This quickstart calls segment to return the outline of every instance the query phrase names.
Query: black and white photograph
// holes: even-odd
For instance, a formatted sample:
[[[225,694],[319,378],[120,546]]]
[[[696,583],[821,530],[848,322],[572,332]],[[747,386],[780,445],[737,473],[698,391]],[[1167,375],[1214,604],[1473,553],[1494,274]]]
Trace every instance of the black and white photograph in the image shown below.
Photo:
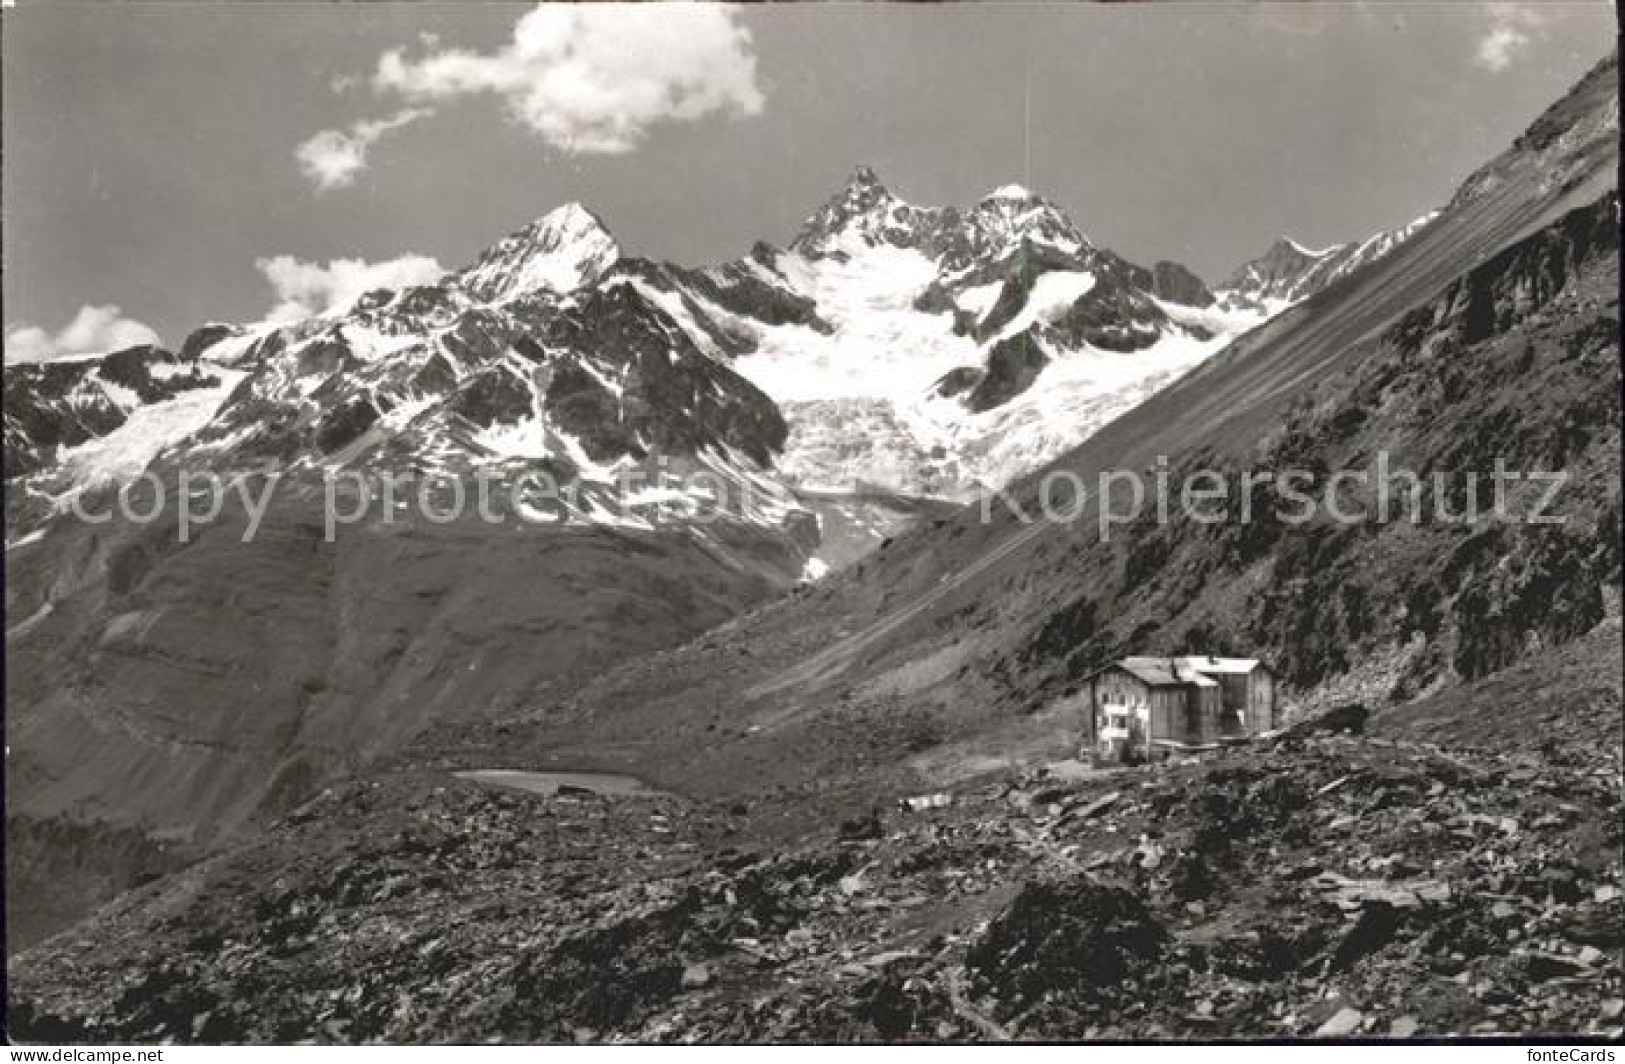
[[[554,1046],[1061,1046],[1119,1061],[1270,1046],[1607,1064],[1625,1032],[1618,14],[1607,0],[641,3],[7,0],[0,12],[0,225],[3,271],[6,1060],[146,1064],[241,1048]]]

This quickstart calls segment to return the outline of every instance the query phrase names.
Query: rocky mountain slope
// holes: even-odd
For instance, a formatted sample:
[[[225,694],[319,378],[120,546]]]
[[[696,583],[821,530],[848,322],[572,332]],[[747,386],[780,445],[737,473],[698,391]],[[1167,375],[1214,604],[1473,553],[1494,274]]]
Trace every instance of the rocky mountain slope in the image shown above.
[[[13,966],[12,1035],[25,1041],[652,1042],[1456,1037],[1463,1034],[1619,1036],[1622,1012],[1619,748],[1594,741],[1620,725],[1618,625],[1535,664],[1373,721],[1365,734],[1296,734],[1209,760],[1078,777],[1062,767],[973,778],[921,807],[851,805],[810,830],[771,831],[811,796],[805,790],[705,802],[657,792],[600,794],[580,787],[538,793],[461,779],[432,768],[403,769],[328,789],[248,846],[137,891]],[[1530,699],[1559,680],[1565,695]]]
[[[567,205],[496,245],[469,268],[434,285],[366,294],[351,307],[286,326],[208,326],[179,355],[139,349],[73,364],[7,368],[8,527],[7,642],[8,833],[19,871],[9,895],[13,943],[54,927],[149,871],[189,859],[308,796],[322,781],[366,763],[436,721],[514,711],[554,685],[572,685],[614,663],[678,643],[807,576],[818,543],[817,519],[771,471],[787,429],[774,403],[725,364],[706,355],[632,285],[595,283],[618,257],[613,242],[587,211]],[[135,506],[116,512],[117,490],[145,472]],[[82,522],[62,512],[71,502],[105,521]],[[223,496],[199,486],[202,473],[222,477]],[[183,532],[181,509],[208,516]]]
[[[699,352],[659,307],[626,283],[599,283],[620,257],[615,243],[591,212],[569,203],[493,245],[475,263],[433,285],[368,293],[351,306],[289,325],[207,326],[188,337],[181,357],[137,350],[81,363],[7,367],[7,471],[13,489],[10,532],[33,532],[80,492],[124,480],[156,461],[155,471],[200,470],[291,475],[377,471],[448,477],[544,472],[557,483],[575,485],[574,497],[549,511],[574,522],[649,526],[649,514],[634,511],[652,499],[612,490],[618,478],[704,472],[733,490],[721,507],[743,521],[777,525],[795,508],[788,493],[764,476],[784,441],[785,425],[774,403],[722,363]],[[181,417],[145,410],[180,389],[122,386],[95,365],[139,366],[144,360],[188,368],[182,385],[198,390]],[[734,512],[745,484],[764,499],[764,512]],[[148,431],[139,442],[125,423],[139,406]],[[67,390],[86,373],[99,386],[86,398]]]

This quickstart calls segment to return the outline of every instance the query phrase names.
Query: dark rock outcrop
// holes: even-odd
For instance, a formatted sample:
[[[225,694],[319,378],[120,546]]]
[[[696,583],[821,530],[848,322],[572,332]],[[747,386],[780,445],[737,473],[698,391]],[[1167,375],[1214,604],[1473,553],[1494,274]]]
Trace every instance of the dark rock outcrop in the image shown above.
[[[1081,875],[1027,884],[968,949],[965,965],[982,989],[996,997],[1010,1014],[1048,997],[1078,1005],[1100,1005],[1134,992],[1131,980],[1154,964],[1169,940],[1167,932],[1132,891]]]
[[[983,412],[998,406],[1030,387],[1049,360],[1029,329],[994,344],[988,356],[987,368],[965,398],[966,405],[974,411]],[[963,378],[950,383],[962,383]]]
[[[1152,268],[1152,292],[1160,298],[1172,302],[1199,308],[1210,306],[1216,301],[1212,293],[1198,276],[1180,264],[1168,261],[1158,261]]]

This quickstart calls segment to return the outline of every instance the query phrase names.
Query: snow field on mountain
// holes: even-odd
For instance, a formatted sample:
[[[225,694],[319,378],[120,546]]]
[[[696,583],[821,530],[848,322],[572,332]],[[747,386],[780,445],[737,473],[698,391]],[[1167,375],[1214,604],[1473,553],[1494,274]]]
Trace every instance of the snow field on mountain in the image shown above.
[[[735,361],[733,368],[778,402],[852,398],[908,399],[954,368],[980,362],[979,350],[971,339],[953,335],[951,314],[916,311],[912,302],[936,275],[936,264],[917,250],[862,246],[850,250],[847,262],[827,258],[809,266],[810,288],[822,318],[836,327],[827,335],[799,325],[762,328],[758,350]]]
[[[138,477],[161,451],[181,441],[207,423],[243,376],[240,372],[216,368],[210,371],[221,380],[217,387],[188,390],[172,399],[141,406],[136,404],[125,423],[107,434],[63,451],[61,457],[63,468],[69,472],[72,488],[62,501],[86,489],[108,483],[122,483]]]

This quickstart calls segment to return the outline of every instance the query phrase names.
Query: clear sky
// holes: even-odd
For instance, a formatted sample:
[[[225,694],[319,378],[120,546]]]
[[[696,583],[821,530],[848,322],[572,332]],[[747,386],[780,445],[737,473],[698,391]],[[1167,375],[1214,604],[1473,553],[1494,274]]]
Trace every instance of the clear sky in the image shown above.
[[[150,328],[171,345],[204,320],[252,320],[341,296],[356,284],[407,279],[462,264],[495,239],[561,202],[577,198],[602,216],[628,253],[698,264],[735,257],[759,238],[782,244],[858,162],[871,164],[896,192],[920,204],[969,203],[997,185],[1019,181],[1059,203],[1092,238],[1137,261],[1174,258],[1214,281],[1281,234],[1324,245],[1404,222],[1443,202],[1463,176],[1501,149],[1615,43],[1614,13],[1608,3],[1042,4],[875,6],[812,4],[680,12],[529,14],[528,4],[38,2],[4,10],[4,313],[8,344],[45,356]]]

